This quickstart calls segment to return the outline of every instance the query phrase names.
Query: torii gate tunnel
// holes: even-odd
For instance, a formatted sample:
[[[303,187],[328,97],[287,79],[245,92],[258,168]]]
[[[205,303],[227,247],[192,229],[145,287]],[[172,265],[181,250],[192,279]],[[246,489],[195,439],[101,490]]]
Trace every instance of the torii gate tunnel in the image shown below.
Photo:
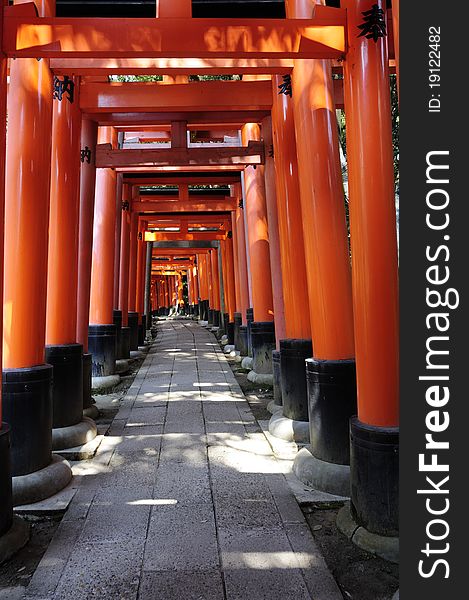
[[[12,527],[12,506],[40,501],[66,486],[72,476],[68,463],[52,453],[84,443],[96,435],[91,388],[119,381],[118,365],[139,350],[150,335],[153,319],[181,313],[225,335],[233,350],[252,358],[252,371],[274,386],[275,403],[299,442],[311,444],[295,459],[294,472],[318,490],[351,497],[350,517],[368,532],[388,538],[398,537],[398,280],[393,156],[389,76],[399,73],[398,11],[378,0],[288,0],[276,3],[275,17],[251,18],[214,15],[196,18],[191,0],[157,0],[151,16],[96,16],[86,2],[66,12],[60,0],[21,1],[0,5],[0,177],[3,303],[2,390],[0,444],[0,536]],[[346,147],[338,136],[337,111],[346,123]],[[38,472],[48,485],[36,486]]]

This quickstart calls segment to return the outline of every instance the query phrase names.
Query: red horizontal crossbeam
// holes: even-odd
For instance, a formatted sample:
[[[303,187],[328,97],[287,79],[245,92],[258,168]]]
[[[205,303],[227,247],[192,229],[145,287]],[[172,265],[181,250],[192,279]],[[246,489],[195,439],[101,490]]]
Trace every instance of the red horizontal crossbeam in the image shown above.
[[[80,89],[80,107],[83,112],[90,113],[190,112],[195,111],[221,111],[270,110],[272,105],[272,85],[270,81],[205,81],[170,85],[154,83],[84,83]]]
[[[337,58],[345,53],[345,36],[346,10],[316,5],[312,19],[191,19],[184,18],[150,19],[132,19],[131,27],[126,18],[41,18],[27,15],[23,5],[16,5],[24,8],[9,7],[5,9],[2,50],[9,57],[84,58],[198,58],[248,58]]]
[[[96,167],[103,168],[138,166],[194,166],[225,165],[237,165],[264,164],[264,142],[249,141],[248,146],[236,148],[231,147],[201,148],[179,148],[148,150],[123,149],[113,150],[110,144],[97,144],[96,149]]]
[[[186,201],[181,201],[177,200],[168,202],[162,201],[151,201],[133,202],[131,211],[141,213],[153,213],[190,212],[194,213],[199,212],[227,212],[236,210],[237,204],[236,198],[232,197],[227,197],[223,200],[207,201],[200,201],[197,199]]]
[[[185,233],[177,232],[151,232],[145,231],[145,241],[158,241],[156,242],[165,241],[205,241],[222,240],[226,239],[227,233],[207,232],[189,232]]]

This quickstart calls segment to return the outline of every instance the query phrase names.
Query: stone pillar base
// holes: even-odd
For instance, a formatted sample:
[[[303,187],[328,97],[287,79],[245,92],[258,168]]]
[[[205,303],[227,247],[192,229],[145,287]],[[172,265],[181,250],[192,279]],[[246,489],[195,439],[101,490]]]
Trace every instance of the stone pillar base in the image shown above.
[[[41,501],[54,495],[68,485],[72,478],[72,473],[69,462],[57,455],[53,454],[50,464],[44,468],[29,474],[20,476],[16,476],[12,478],[13,505],[17,506],[26,504],[30,504]]]
[[[339,512],[337,518],[337,528],[359,548],[393,563],[399,564],[399,538],[395,536],[387,536],[371,533],[357,522],[353,516],[350,509],[350,505],[348,502]]]

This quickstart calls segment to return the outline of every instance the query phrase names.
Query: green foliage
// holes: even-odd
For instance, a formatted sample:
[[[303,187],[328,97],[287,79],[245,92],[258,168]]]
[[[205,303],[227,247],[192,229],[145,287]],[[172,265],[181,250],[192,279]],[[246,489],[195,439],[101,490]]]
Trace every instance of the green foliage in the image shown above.
[[[112,82],[153,82],[162,81],[163,77],[160,75],[111,75],[108,79]]]

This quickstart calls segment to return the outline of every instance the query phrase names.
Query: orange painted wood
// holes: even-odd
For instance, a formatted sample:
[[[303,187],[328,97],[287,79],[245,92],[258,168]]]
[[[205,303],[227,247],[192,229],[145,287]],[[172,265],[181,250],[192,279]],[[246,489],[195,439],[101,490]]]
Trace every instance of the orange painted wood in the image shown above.
[[[275,175],[275,167],[273,157],[267,155],[264,171],[265,180],[266,202],[266,206],[269,236],[269,246],[271,270],[271,278],[275,327],[276,346],[278,351],[280,348],[280,340],[286,338],[285,308],[283,294],[283,275],[281,266],[278,214],[277,203],[278,205]],[[262,136],[267,147],[271,147],[273,143],[272,136],[272,118],[269,116],[262,120]]]
[[[124,210],[122,207],[120,211],[121,223],[120,252],[119,277],[119,290],[118,309],[122,311],[122,327],[128,327],[128,316],[129,278],[130,250],[130,210]],[[129,184],[124,184],[122,192],[122,202],[131,202],[131,192]]]
[[[55,99],[53,103],[50,198],[47,301],[46,332],[46,344],[55,345],[76,343],[77,309],[78,262],[79,192],[81,125],[82,118],[79,106],[79,80],[75,77],[73,81],[75,86],[73,103],[64,97],[62,101]]]
[[[399,91],[399,16],[400,0],[394,0],[392,7],[392,17],[393,45],[395,60],[395,68],[397,76],[397,81],[398,89]]]
[[[52,109],[52,77],[47,61],[28,60],[11,62],[8,99],[8,131],[6,161],[5,210],[4,292],[3,335],[3,368],[20,368],[43,364],[45,346],[49,198]],[[24,240],[24,231],[28,231],[28,244]],[[33,306],[34,318],[30,318]],[[34,140],[30,134],[34,130]]]
[[[398,274],[390,100],[386,38],[381,38],[377,41],[357,36],[358,26],[363,21],[362,12],[370,9],[375,0],[345,0],[344,5],[348,11],[348,28],[349,50],[344,68],[344,88],[347,119],[347,154],[349,170],[350,217],[353,284],[353,303],[357,373],[358,414],[360,421],[377,426],[397,426],[399,417],[399,327],[398,304]],[[378,0],[378,6],[382,9],[382,1]]]
[[[127,19],[111,18],[102,19],[88,18],[36,18],[16,15],[12,7],[5,10],[3,50],[8,57],[129,58],[276,58],[340,58],[345,51],[344,28],[347,16],[343,9],[320,7],[316,10],[315,18],[311,20],[273,19],[137,19],[133,19],[131,28]]]
[[[122,173],[118,173],[116,180],[116,218],[115,241],[114,268],[114,299],[113,303],[114,307],[119,307],[119,295],[120,273],[120,263],[121,241],[121,220],[120,216],[122,208],[123,194],[123,178]]]
[[[273,147],[276,169],[278,221],[279,226],[280,260],[283,282],[283,292],[285,316],[285,337],[289,338],[306,339],[312,337],[309,313],[309,304],[301,207],[297,156],[292,99],[283,94],[278,94],[278,86],[284,82],[281,77],[274,77],[272,85],[274,99],[272,114],[273,136]]]
[[[111,169],[96,169],[95,208],[93,230],[93,246],[90,309],[89,324],[113,324],[114,278],[114,254],[116,210],[116,173]],[[106,128],[98,129],[98,142],[111,142],[116,135],[112,128]]]
[[[83,111],[92,113],[163,112],[173,113],[181,111],[185,112],[201,110],[205,111],[228,110],[270,110],[272,101],[269,82],[221,81],[194,82],[169,85],[157,82],[136,82],[86,83],[82,85],[83,95],[80,101],[80,106]],[[172,147],[186,147],[186,123],[176,135],[180,136],[179,145],[173,143]],[[175,124],[183,122],[172,120]]]
[[[137,274],[137,264],[138,242],[138,216],[134,213],[132,213],[131,218],[130,243],[129,281],[128,296],[128,306],[129,311],[133,312],[137,311],[136,304]]]
[[[169,201],[161,200],[146,200],[147,196],[141,196],[146,199],[132,204],[132,210],[139,213],[152,212],[157,213],[180,212],[208,212],[212,211],[219,212],[227,212],[236,209],[236,198],[226,197],[222,200],[214,200],[208,199],[205,201],[199,197],[193,199],[188,201],[173,200]],[[149,198],[156,198],[154,195]]]
[[[3,261],[4,255],[4,213],[5,207],[4,203],[5,199],[5,167],[6,145],[6,120],[7,98],[7,61],[6,57],[0,56],[0,297],[3,297],[3,275],[4,265]],[[0,385],[0,425],[2,422],[2,391]],[[3,2],[0,8],[0,27],[3,22]],[[0,327],[0,335],[3,335],[3,318]],[[2,361],[2,348],[0,345],[0,365]],[[1,34],[0,32],[0,47],[1,45]]]
[[[238,259],[237,265],[239,276],[239,298],[240,302],[239,307],[239,311],[242,316],[242,324],[247,325],[246,316],[246,311],[249,307],[249,289],[246,244],[246,237],[244,217],[244,209],[238,206],[236,210],[236,244]],[[241,185],[239,184],[234,186],[240,202],[242,201],[241,190]]]
[[[79,226],[79,238],[77,316],[77,342],[83,345],[83,352],[88,353],[88,332],[90,301],[93,230],[95,182],[96,178],[95,155],[95,148],[97,140],[97,123],[83,118],[81,133],[81,148],[85,149],[86,145],[91,151],[91,156],[89,164],[85,159],[80,168],[80,203]]]
[[[244,170],[244,176],[246,200],[247,232],[252,290],[252,306],[254,313],[254,322],[273,321],[273,304],[268,225],[264,177],[264,169],[261,165],[256,168],[249,166]],[[242,139],[244,144],[249,139],[260,139],[260,129],[257,123],[247,123],[242,130]]]
[[[300,192],[304,237],[309,302],[314,354],[315,358],[331,360],[353,358],[354,350],[350,263],[337,129],[330,62],[325,60],[305,61],[296,61],[292,75],[293,105],[297,146]],[[310,9],[310,2],[297,0],[296,7],[304,17]]]
[[[212,165],[231,165],[262,164],[264,160],[264,146],[262,142],[246,141],[246,146],[238,148],[231,147],[199,148],[190,148],[186,149],[177,147],[170,149],[124,149],[114,150],[107,145],[98,145],[96,152],[96,163],[98,167],[105,168],[129,166],[160,165],[182,166],[189,165],[207,166]]]
[[[233,210],[231,214],[232,216],[232,242],[233,264],[234,288],[234,293],[235,297],[234,304],[234,312],[241,312],[240,305],[240,282],[238,262],[237,235],[236,210]]]
[[[146,222],[140,222],[139,227],[137,245],[137,259],[136,282],[136,311],[139,313],[140,317],[144,315],[144,296],[145,278],[146,242],[144,241],[144,237],[146,226]]]
[[[203,241],[211,241],[222,240],[226,238],[226,232],[216,233],[218,232],[191,232],[187,233],[175,232],[147,232],[145,234],[145,241],[178,241],[183,240],[192,241],[196,240]]]
[[[227,58],[223,59],[213,58],[208,59],[190,58],[178,59],[164,58],[89,58],[85,61],[75,58],[51,58],[51,69],[57,74],[68,74],[72,72],[80,76],[111,75],[125,75],[131,73],[137,75],[168,75],[177,76],[182,74],[189,75],[195,73],[202,75],[217,75],[238,73],[240,74],[259,73],[284,74],[289,72],[293,67],[293,59],[287,58],[264,58],[258,57],[254,60],[247,58]]]
[[[156,0],[156,18],[190,18],[192,15],[192,5],[191,0]]]
[[[228,310],[230,323],[234,321],[234,314],[236,311],[235,282],[233,248],[233,239],[228,237],[225,243],[226,276],[227,286],[227,291],[226,295],[228,300]]]
[[[220,311],[221,307],[220,286],[220,278],[219,261],[218,248],[213,248],[210,253],[211,261],[212,287],[213,291],[213,306],[214,310]]]

